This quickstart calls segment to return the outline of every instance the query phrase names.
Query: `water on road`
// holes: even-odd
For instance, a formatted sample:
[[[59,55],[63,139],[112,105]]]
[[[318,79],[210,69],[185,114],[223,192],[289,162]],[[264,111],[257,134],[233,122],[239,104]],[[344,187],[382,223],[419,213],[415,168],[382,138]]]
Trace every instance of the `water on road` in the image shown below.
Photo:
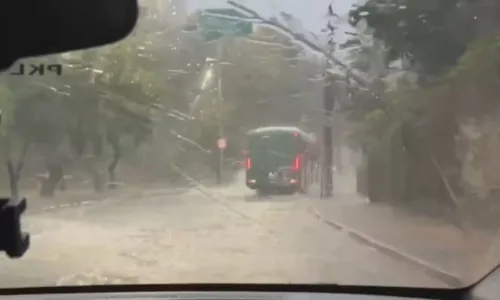
[[[224,189],[206,188],[202,191],[196,188],[187,189],[183,192],[173,193],[157,191],[135,199],[111,198],[86,205],[67,207],[34,213],[25,217],[24,226],[33,234],[32,247],[25,257],[19,260],[1,259],[0,285],[7,287],[123,283],[243,282],[262,283],[301,283],[378,284],[433,286],[443,286],[440,282],[430,278],[410,265],[397,261],[365,245],[359,243],[340,231],[336,231],[314,218],[307,210],[308,200],[302,196],[274,196],[260,199],[238,183]]]

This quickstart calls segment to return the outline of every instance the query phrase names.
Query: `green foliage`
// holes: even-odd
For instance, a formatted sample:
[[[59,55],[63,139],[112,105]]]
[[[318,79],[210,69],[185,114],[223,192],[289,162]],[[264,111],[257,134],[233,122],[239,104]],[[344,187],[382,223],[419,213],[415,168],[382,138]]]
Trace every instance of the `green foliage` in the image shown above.
[[[396,182],[405,189],[398,192],[396,200],[428,199],[446,205],[457,202],[456,196],[462,192],[462,178],[459,173],[464,164],[456,156],[460,121],[471,119],[481,120],[500,108],[498,98],[499,90],[500,45],[497,31],[498,23],[493,14],[499,6],[498,2],[450,0],[440,1],[394,0],[370,0],[350,11],[350,23],[358,30],[342,48],[349,50],[351,67],[365,73],[370,74],[385,84],[368,86],[369,91],[353,90],[350,104],[343,110],[356,126],[351,136],[355,145],[366,150],[371,177],[371,182]],[[396,175],[383,172],[396,166],[401,166]],[[417,84],[410,79],[414,73],[418,79]],[[378,57],[384,57],[383,63],[378,65]],[[391,157],[391,153],[398,153],[398,159]],[[399,67],[392,69],[397,63]]]
[[[167,110],[180,103],[184,104],[183,88],[191,83],[195,74],[192,69],[179,77],[169,73],[169,69],[184,69],[187,62],[196,62],[195,58],[184,52],[193,43],[188,39],[180,40],[181,30],[171,28],[157,14],[144,14],[133,34],[122,42],[109,46],[48,57],[28,60],[24,63],[61,63],[63,67],[63,76],[5,76],[0,83],[0,108],[3,117],[1,131],[2,154],[6,157],[13,153],[20,153],[17,145],[34,144],[47,159],[52,159],[56,153],[63,150],[66,144],[70,144],[77,159],[89,155],[94,156],[95,173],[102,168],[108,147],[102,143],[107,142],[115,158],[119,158],[123,142],[131,140],[135,143],[135,147],[151,140],[154,126],[162,110]]]
[[[297,122],[308,106],[309,95],[299,96],[301,92],[320,87],[322,82],[310,80],[313,74],[317,75],[319,69],[290,38],[270,29],[255,33],[252,37],[256,42],[237,37],[227,42],[222,58],[222,101],[220,101],[216,83],[201,93],[199,110],[194,120],[185,117],[181,120],[171,117],[171,111],[177,111],[187,115],[199,90],[199,80],[207,66],[206,57],[216,57],[215,47],[170,25],[153,6],[141,15],[138,26],[130,37],[115,45],[63,54],[40,59],[32,59],[33,62],[57,62],[63,65],[63,76],[4,77],[0,85],[0,108],[4,116],[1,131],[3,152],[19,153],[25,144],[34,145],[36,155],[43,161],[38,166],[62,156],[70,156],[72,166],[80,163],[86,171],[91,171],[94,178],[102,177],[102,172],[116,167],[115,161],[125,157],[140,160],[137,155],[148,156],[144,153],[155,153],[152,164],[174,158],[176,163],[212,165],[215,142],[221,127],[224,135],[230,140],[226,156],[239,156],[243,133],[249,128],[276,122]],[[180,143],[181,137],[190,141]],[[146,145],[148,151],[140,151]]]
[[[429,83],[433,82],[455,65],[458,59],[462,56],[470,42],[476,39],[481,24],[478,20],[479,16],[476,8],[481,5],[474,1],[448,0],[443,1],[423,0],[384,1],[380,0],[369,0],[363,5],[358,7],[350,12],[350,22],[354,27],[362,20],[372,29],[374,38],[384,42],[388,49],[386,59],[388,63],[397,60],[403,60],[419,73],[422,83]]]

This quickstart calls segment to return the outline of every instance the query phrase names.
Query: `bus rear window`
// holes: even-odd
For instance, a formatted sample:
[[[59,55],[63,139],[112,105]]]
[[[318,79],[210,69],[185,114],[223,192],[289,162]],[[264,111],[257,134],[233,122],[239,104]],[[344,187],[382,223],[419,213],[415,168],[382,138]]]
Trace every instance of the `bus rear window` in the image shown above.
[[[287,132],[288,133],[275,133],[267,135],[250,136],[248,142],[248,148],[250,154],[263,151],[264,150],[268,151],[270,150],[281,153],[288,156],[294,153],[299,150],[297,146],[299,144],[297,141],[297,137]]]

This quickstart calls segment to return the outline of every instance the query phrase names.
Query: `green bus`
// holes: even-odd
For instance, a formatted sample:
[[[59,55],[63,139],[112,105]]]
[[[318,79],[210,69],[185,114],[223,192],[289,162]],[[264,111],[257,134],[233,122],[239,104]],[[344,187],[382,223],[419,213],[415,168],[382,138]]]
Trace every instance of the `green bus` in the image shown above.
[[[305,132],[297,127],[289,126],[268,126],[251,130],[247,132],[247,147],[245,153],[246,185],[251,189],[256,190],[260,193],[265,193],[276,192],[290,194],[297,192],[306,193],[311,183],[316,182],[319,176],[316,176],[318,170],[319,150],[319,146],[317,140],[314,135]]]

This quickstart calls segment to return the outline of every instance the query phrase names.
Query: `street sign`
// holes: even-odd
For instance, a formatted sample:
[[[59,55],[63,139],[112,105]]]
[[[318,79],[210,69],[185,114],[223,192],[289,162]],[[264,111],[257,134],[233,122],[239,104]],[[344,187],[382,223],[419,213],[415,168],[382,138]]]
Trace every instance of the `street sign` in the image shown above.
[[[221,138],[217,140],[217,147],[222,150],[226,148],[227,146],[227,142],[225,138]]]
[[[249,17],[233,9],[208,9],[201,12],[199,16],[198,23],[201,28],[202,34],[205,41],[211,41],[216,40],[225,36],[245,36],[251,34],[253,30],[253,23],[242,19]]]

